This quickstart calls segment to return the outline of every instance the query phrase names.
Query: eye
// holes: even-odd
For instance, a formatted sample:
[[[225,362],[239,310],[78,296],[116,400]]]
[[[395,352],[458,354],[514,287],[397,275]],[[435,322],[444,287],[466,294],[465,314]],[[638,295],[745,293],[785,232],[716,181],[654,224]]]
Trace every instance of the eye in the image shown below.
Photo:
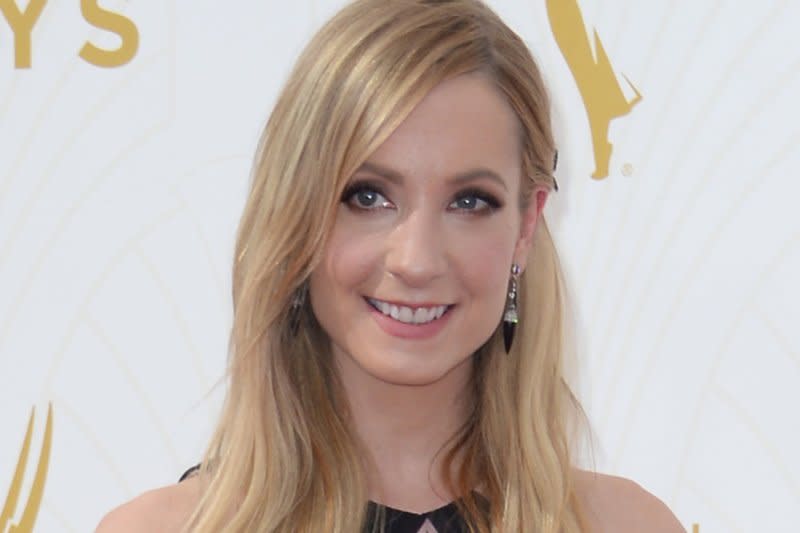
[[[342,196],[342,201],[352,208],[363,210],[374,210],[380,208],[389,208],[393,207],[391,202],[387,199],[377,186],[366,183],[356,183],[346,188]]]
[[[449,208],[471,213],[478,213],[491,212],[503,206],[495,197],[483,191],[477,190],[467,190],[460,193],[458,197],[450,204]]]

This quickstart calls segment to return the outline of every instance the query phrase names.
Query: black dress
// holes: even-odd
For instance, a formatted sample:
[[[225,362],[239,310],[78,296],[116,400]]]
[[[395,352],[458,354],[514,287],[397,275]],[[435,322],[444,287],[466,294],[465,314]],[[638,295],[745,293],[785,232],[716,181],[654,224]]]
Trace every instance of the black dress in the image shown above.
[[[420,514],[397,509],[370,501],[367,510],[367,523],[363,532],[367,533],[376,530],[375,523],[379,518],[379,510],[383,509],[383,514],[385,518],[383,532],[388,533],[468,533],[469,529],[458,512],[456,504],[452,502],[431,511]],[[180,482],[189,477],[199,469],[199,465],[195,465],[184,473],[180,478]],[[481,504],[487,504],[485,500],[478,499]]]
[[[418,514],[393,508],[370,501],[368,505],[367,516],[367,523],[363,533],[373,532],[377,516],[378,509],[383,507],[385,519],[383,532],[388,533],[468,533],[469,529],[458,512],[456,504],[452,502],[429,512]]]

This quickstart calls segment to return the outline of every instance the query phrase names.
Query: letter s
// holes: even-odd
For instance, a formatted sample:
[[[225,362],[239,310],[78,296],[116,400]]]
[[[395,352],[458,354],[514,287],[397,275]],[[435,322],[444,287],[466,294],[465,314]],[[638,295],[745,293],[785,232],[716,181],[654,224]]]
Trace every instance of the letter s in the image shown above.
[[[98,0],[81,0],[81,10],[86,21],[96,27],[110,31],[119,35],[123,41],[117,50],[104,50],[97,47],[87,41],[79,52],[80,57],[88,62],[101,67],[118,67],[130,61],[135,55],[138,49],[139,41],[138,29],[131,20],[119,14],[101,8],[98,4]]]

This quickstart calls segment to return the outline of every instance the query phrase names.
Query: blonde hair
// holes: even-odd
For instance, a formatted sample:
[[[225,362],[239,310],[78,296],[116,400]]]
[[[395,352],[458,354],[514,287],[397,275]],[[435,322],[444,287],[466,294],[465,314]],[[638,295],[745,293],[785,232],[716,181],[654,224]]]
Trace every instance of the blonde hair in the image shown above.
[[[552,188],[555,182],[549,172],[555,155],[548,99],[539,71],[523,41],[479,0],[358,0],[346,6],[315,35],[297,61],[265,127],[255,159],[253,181],[238,231],[233,279],[234,321],[230,340],[229,387],[220,419],[203,461],[204,494],[188,526],[191,531],[350,533],[363,529],[368,496],[359,450],[351,431],[343,391],[331,363],[328,338],[306,304],[295,313],[291,302],[320,260],[346,181],[431,89],[446,79],[471,72],[483,72],[506,98],[519,118],[523,183],[520,206],[526,206],[537,183]],[[537,228],[529,263],[522,276],[519,297],[520,323],[511,353],[505,355],[499,331],[474,353],[474,404],[468,420],[451,442],[445,473],[459,450],[465,458],[451,486],[472,532],[578,533],[582,527],[572,484],[568,421],[579,407],[562,376],[563,330],[562,280],[556,252],[544,219]],[[490,507],[484,513],[473,489],[479,485]]]

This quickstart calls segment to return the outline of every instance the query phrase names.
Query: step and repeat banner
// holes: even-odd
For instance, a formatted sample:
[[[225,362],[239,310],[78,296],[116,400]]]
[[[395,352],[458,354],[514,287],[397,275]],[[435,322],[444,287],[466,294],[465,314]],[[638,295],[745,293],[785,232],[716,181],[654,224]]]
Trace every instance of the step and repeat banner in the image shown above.
[[[171,483],[199,458],[219,409],[231,314],[230,275],[234,234],[248,185],[251,160],[260,131],[295,58],[314,31],[343,3],[339,0],[258,1],[0,0],[0,532],[83,532],[92,530],[104,512],[149,488]],[[582,464],[634,479],[669,505],[689,532],[796,532],[800,502],[800,350],[800,217],[798,213],[800,153],[800,49],[797,38],[800,3],[788,1],[491,0],[489,4],[525,38],[541,65],[552,96],[560,156],[559,193],[551,197],[546,211],[566,269],[576,335],[571,380],[592,422],[593,444]]]

